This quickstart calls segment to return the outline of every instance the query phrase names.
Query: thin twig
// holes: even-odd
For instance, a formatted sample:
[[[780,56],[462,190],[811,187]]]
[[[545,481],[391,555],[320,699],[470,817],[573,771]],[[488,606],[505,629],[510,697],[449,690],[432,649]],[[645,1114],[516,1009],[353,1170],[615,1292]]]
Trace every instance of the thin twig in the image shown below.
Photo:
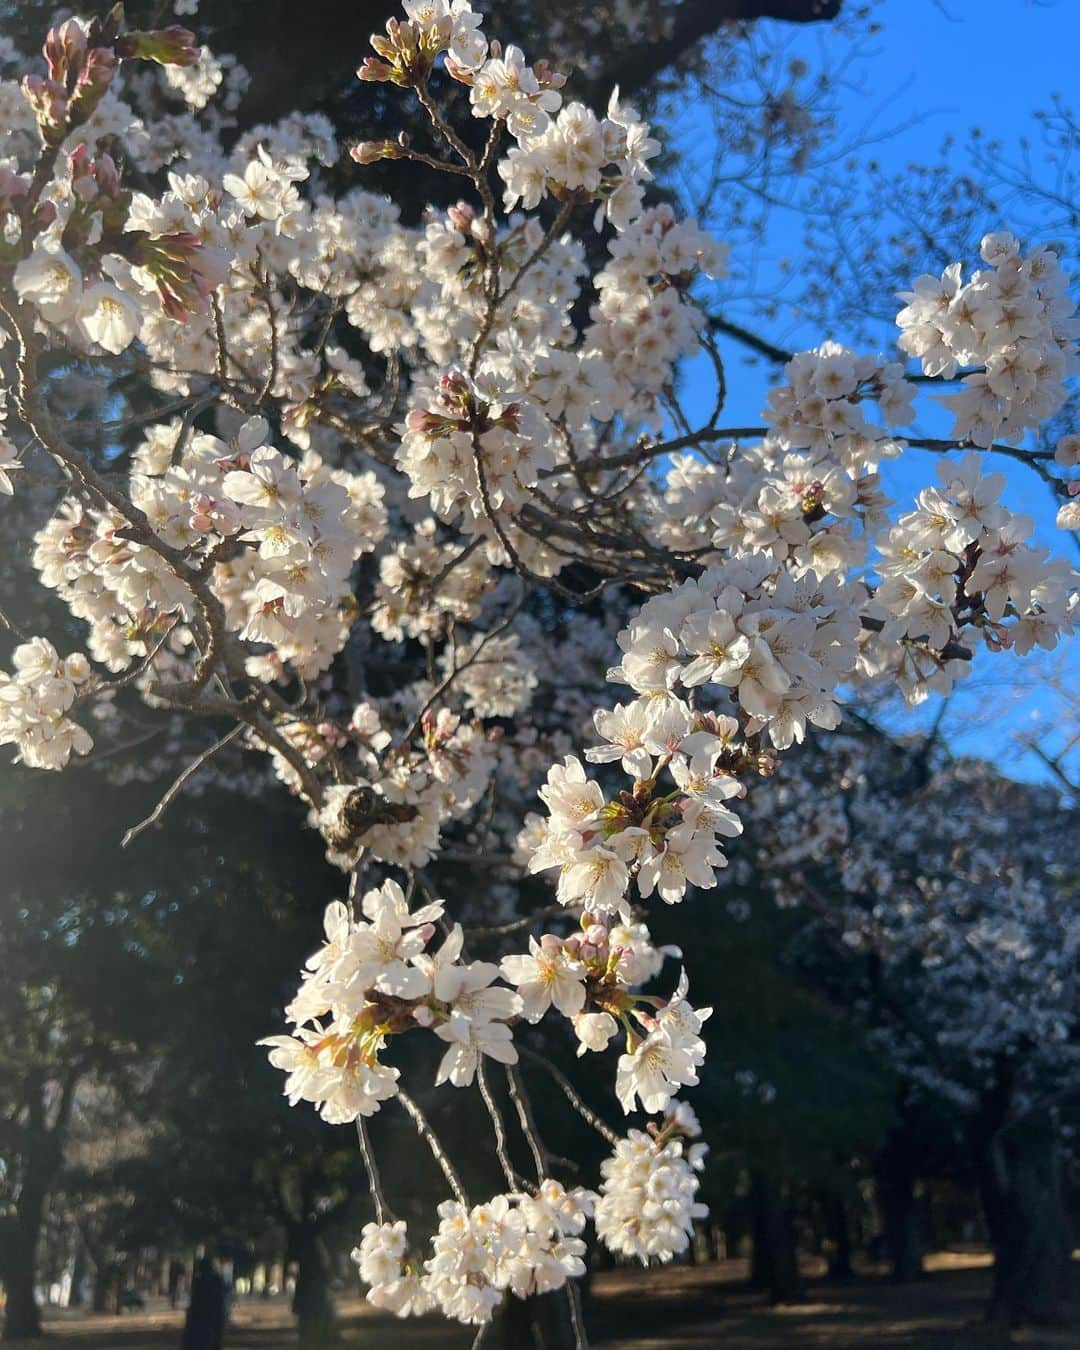
[[[534,1120],[530,1103],[520,1076],[515,1066],[506,1065],[506,1074],[510,1095],[516,1106],[522,1130],[532,1152],[538,1182],[542,1182],[546,1174],[546,1151],[540,1137]]]
[[[507,935],[531,926],[545,918],[560,914],[573,918],[581,911],[573,906],[566,906],[556,902],[517,919],[496,925],[473,927],[466,929],[466,935],[469,939],[494,937]],[[453,860],[467,862],[471,864],[483,864],[491,860],[490,855],[477,855],[457,854]],[[509,864],[514,861],[513,856],[509,855],[497,855],[497,862]],[[446,859],[448,854],[442,850],[439,858]]]
[[[374,1153],[370,1142],[364,1117],[358,1116],[355,1123],[361,1152],[368,1178],[370,1192],[374,1205],[377,1222],[381,1225],[388,1221],[390,1213],[382,1188],[381,1179]]]
[[[552,1062],[544,1056],[524,1046],[518,1046],[519,1054],[543,1067],[563,1091],[571,1105],[586,1122],[590,1125],[613,1147],[619,1143],[618,1135],[582,1100],[565,1074]]]
[[[465,1206],[469,1204],[465,1191],[454,1167],[429,1121],[419,1105],[403,1091],[398,1090],[397,1098],[413,1120],[418,1133],[428,1146],[445,1177],[458,1202]]]
[[[27,636],[19,626],[14,623],[1,607],[0,610],[0,626],[5,628],[21,641],[27,641]]]
[[[493,1124],[496,1142],[496,1152],[506,1180],[512,1191],[518,1188],[520,1179],[510,1160],[504,1121],[492,1094],[486,1075],[482,1056],[477,1069],[477,1083],[483,1100]]]
[[[584,1321],[580,1291],[577,1282],[574,1278],[568,1278],[565,1286],[574,1336],[575,1350],[590,1350]]]
[[[238,724],[216,742],[205,750],[181,772],[167,790],[150,815],[127,831],[121,841],[121,847],[125,848],[146,829],[160,820],[165,811],[184,786],[213,755],[233,741],[244,729],[243,724]]]

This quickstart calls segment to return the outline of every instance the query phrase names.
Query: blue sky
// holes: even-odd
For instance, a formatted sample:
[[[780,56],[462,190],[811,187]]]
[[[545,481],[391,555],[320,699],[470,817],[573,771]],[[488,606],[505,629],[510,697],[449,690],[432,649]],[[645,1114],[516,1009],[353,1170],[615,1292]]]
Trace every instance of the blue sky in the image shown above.
[[[862,46],[861,55],[834,96],[844,128],[859,128],[868,145],[858,159],[874,158],[884,169],[900,173],[912,162],[936,163],[947,135],[957,136],[951,161],[962,170],[967,132],[977,125],[986,137],[1016,149],[1021,136],[1038,133],[1033,114],[1060,91],[1068,103],[1080,47],[1080,0],[881,0],[875,12],[882,30]],[[1046,775],[1037,758],[1017,748],[1016,734],[1035,722],[1052,720],[1057,709],[1044,684],[1046,669],[1063,667],[1075,686],[1080,675],[1080,655],[1057,654],[1042,665],[1005,655],[977,659],[972,676],[952,702],[946,724],[952,744],[959,750],[999,757],[1011,773],[1038,778]],[[1020,465],[996,458],[992,467],[1007,474],[1009,505],[1034,517],[1036,541],[1077,560],[1075,545],[1054,526],[1055,507],[1046,486]],[[759,252],[758,281],[766,288],[783,283],[784,267],[813,265],[804,255],[802,221],[794,212],[774,208]],[[768,373],[764,366],[747,366],[738,347],[730,347],[725,425],[757,425]],[[902,507],[922,485],[933,480],[936,456],[910,450],[899,463],[883,468],[886,490]],[[785,56],[803,58],[813,71],[839,60],[841,41],[825,26],[788,31]],[[782,304],[775,317],[754,323],[757,330],[791,348],[814,346],[826,335],[799,321]],[[711,135],[711,125],[691,108],[680,114],[675,128],[681,142],[693,155]],[[925,435],[946,435],[952,420],[922,399],[919,429]],[[712,389],[703,363],[692,376],[687,392],[690,403],[708,409]],[[931,706],[915,717],[924,723],[937,709]],[[894,341],[891,331],[882,331],[883,347]],[[1008,222],[988,219],[986,229],[998,228]],[[739,306],[740,319],[753,311]]]

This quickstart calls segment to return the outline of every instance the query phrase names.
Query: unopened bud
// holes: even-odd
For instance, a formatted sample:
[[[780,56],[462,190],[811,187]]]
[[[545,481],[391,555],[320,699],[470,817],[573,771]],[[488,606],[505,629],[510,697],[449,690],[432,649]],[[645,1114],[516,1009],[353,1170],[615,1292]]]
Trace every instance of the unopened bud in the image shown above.
[[[376,58],[369,56],[364,58],[362,65],[357,69],[357,75],[360,80],[368,82],[388,82],[392,80],[393,70],[387,63]]]
[[[349,152],[351,158],[358,164],[367,164],[375,162],[381,159],[394,159],[399,157],[399,149],[395,142],[390,140],[360,142],[352,147]]]
[[[70,127],[77,127],[87,121],[93,114],[114,78],[118,67],[117,59],[113,50],[105,47],[95,47],[88,51],[72,95],[68,110]]]
[[[71,89],[82,68],[87,50],[87,35],[76,19],[70,19],[59,26],[49,29],[43,48],[51,79]]]
[[[114,198],[120,193],[121,185],[119,172],[113,159],[108,153],[102,153],[97,160],[94,171],[98,189],[105,197]]]
[[[463,233],[468,234],[471,226],[476,216],[475,210],[467,203],[463,201],[459,201],[448,209],[448,217],[452,225]]]

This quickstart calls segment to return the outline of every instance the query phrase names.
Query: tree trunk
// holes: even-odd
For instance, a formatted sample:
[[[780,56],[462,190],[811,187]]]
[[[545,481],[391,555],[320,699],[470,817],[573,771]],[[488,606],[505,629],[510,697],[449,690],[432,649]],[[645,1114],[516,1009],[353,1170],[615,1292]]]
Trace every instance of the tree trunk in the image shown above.
[[[548,1294],[535,1296],[524,1299],[508,1296],[492,1327],[490,1343],[494,1350],[574,1350],[575,1342],[566,1292],[562,1290]]]
[[[84,1241],[78,1227],[75,1232],[69,1307],[82,1307],[85,1303],[85,1287],[88,1271],[88,1255]]]
[[[767,1290],[771,1305],[799,1302],[804,1295],[799,1273],[791,1215],[780,1188],[761,1174],[755,1174],[752,1180],[751,1195],[753,1207],[753,1252],[751,1281],[757,1287]]]
[[[3,1280],[6,1297],[6,1308],[3,1339],[7,1341],[22,1339],[38,1339],[42,1334],[40,1311],[36,1301],[34,1287],[34,1261],[30,1252],[21,1253],[17,1250],[7,1255],[3,1271]]]
[[[37,1255],[44,1214],[47,1183],[46,1169],[33,1154],[28,1159],[14,1219],[8,1230],[4,1246],[2,1275],[6,1296],[6,1309],[3,1337],[5,1341],[39,1338],[42,1334],[40,1311],[35,1294]]]
[[[995,1257],[989,1319],[1013,1327],[1029,1324],[1060,1324],[1067,1277],[1070,1245],[1062,1188],[1057,1133],[1051,1114],[1045,1111],[1002,1126],[990,1138],[980,1162],[980,1190]]]
[[[0,1270],[6,1294],[6,1308],[3,1337],[5,1341],[39,1338],[42,1334],[40,1313],[35,1296],[37,1260],[47,1197],[62,1162],[65,1139],[82,1067],[74,1063],[63,1079],[53,1122],[49,1126],[47,1106],[51,1090],[40,1070],[32,1070],[24,1083],[23,1099],[27,1114],[19,1196],[14,1213],[0,1234]]]
[[[876,1172],[876,1190],[882,1216],[885,1255],[895,1280],[905,1282],[919,1278],[923,1274],[921,1240],[915,1189],[917,1174],[910,1138],[905,1130],[899,1129],[891,1132],[879,1157]]]
[[[300,1350],[321,1350],[338,1342],[337,1310],[329,1282],[329,1273],[326,1249],[318,1229],[312,1223],[292,1224],[289,1235],[290,1257],[297,1262],[297,1275],[292,1310],[297,1319]]]
[[[115,1281],[114,1269],[111,1265],[103,1261],[96,1266],[94,1277],[92,1295],[92,1311],[96,1313],[107,1313],[110,1308],[111,1294]]]
[[[847,1210],[843,1197],[836,1196],[826,1199],[826,1214],[833,1245],[828,1271],[830,1278],[838,1280],[849,1280],[855,1277],[851,1261],[852,1248]]]

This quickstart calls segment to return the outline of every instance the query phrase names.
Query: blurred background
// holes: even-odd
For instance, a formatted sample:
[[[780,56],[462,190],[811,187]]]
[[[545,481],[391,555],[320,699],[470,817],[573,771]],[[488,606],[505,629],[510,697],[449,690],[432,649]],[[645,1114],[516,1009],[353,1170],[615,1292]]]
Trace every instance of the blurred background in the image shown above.
[[[1080,1111],[1075,1022],[1076,841],[1080,746],[1077,658],[1054,653],[974,665],[955,695],[910,712],[887,694],[856,708],[841,737],[800,757],[800,782],[832,781],[839,755],[850,772],[833,808],[866,810],[865,835],[883,865],[857,892],[836,882],[850,857],[812,868],[792,845],[798,826],[780,780],[719,892],[697,895],[656,937],[683,943],[692,987],[712,991],[708,1065],[694,1100],[712,1150],[701,1195],[711,1207],[688,1269],[641,1281],[598,1269],[586,1304],[599,1345],[991,1345],[978,1319],[991,1299],[1049,1326],[1025,1344],[1077,1345],[1076,1300],[1066,1263],[1080,1207],[1075,1141]],[[354,1134],[287,1105],[257,1039],[278,1032],[303,959],[319,943],[322,909],[343,887],[291,800],[237,749],[180,794],[160,824],[118,850],[190,754],[182,729],[148,714],[142,743],[99,752],[58,776],[0,766],[0,1282],[44,1305],[46,1330],[103,1346],[175,1344],[195,1262],[208,1254],[233,1290],[240,1345],[305,1343],[377,1343],[386,1325],[358,1315],[359,1283],[347,1256],[372,1212]],[[753,425],[787,355],[829,337],[870,351],[893,349],[896,292],[957,259],[976,260],[981,235],[1006,225],[1031,243],[1052,242],[1074,273],[1080,263],[1079,125],[1069,102],[1080,41],[1080,11],[1068,0],[682,0],[513,0],[489,26],[571,74],[572,96],[605,106],[612,85],[654,119],[665,145],[655,188],[732,245],[732,271],[712,309],[731,426]],[[353,71],[393,7],[367,0],[204,0],[180,19],[251,75],[234,111],[236,133],[299,109],[324,111],[342,142],[396,134],[403,106],[392,86],[359,85]],[[399,1215],[420,1220],[441,1196],[439,1175],[399,1113],[382,1112],[370,1128]],[[430,1104],[440,1131],[480,1194],[493,1175],[488,1122],[472,1094]],[[1011,503],[1031,515],[1037,541],[1076,559],[1076,540],[1054,527],[1059,495],[1027,467],[1001,457]],[[445,861],[435,874],[439,892],[498,922],[529,911],[542,887],[508,901],[477,870]],[[537,1080],[543,1134],[594,1179],[603,1145]],[[34,52],[57,6],[35,0],[0,0],[1,75],[15,78],[11,49]],[[447,197],[445,181],[384,164],[364,170],[364,187],[392,191],[408,221]],[[979,930],[1007,869],[1041,898],[1023,931]],[[902,504],[934,475],[931,456],[915,451],[882,470],[886,492]],[[0,607],[19,624],[30,614],[18,548],[10,546],[0,578]],[[685,372],[684,402],[712,405],[715,366],[702,359]],[[908,896],[927,905],[917,926],[875,913],[879,900]],[[394,1329],[400,1344],[457,1344],[441,1327]],[[131,0],[131,21],[170,19],[171,6]],[[338,190],[358,174],[347,158],[326,174]],[[533,1343],[519,1326],[494,1331],[510,1347]],[[940,436],[949,423],[928,411],[918,432]],[[476,949],[494,959],[502,948],[495,930]],[[103,440],[96,452],[113,462],[126,451]],[[1080,429],[1072,403],[1056,430]]]

